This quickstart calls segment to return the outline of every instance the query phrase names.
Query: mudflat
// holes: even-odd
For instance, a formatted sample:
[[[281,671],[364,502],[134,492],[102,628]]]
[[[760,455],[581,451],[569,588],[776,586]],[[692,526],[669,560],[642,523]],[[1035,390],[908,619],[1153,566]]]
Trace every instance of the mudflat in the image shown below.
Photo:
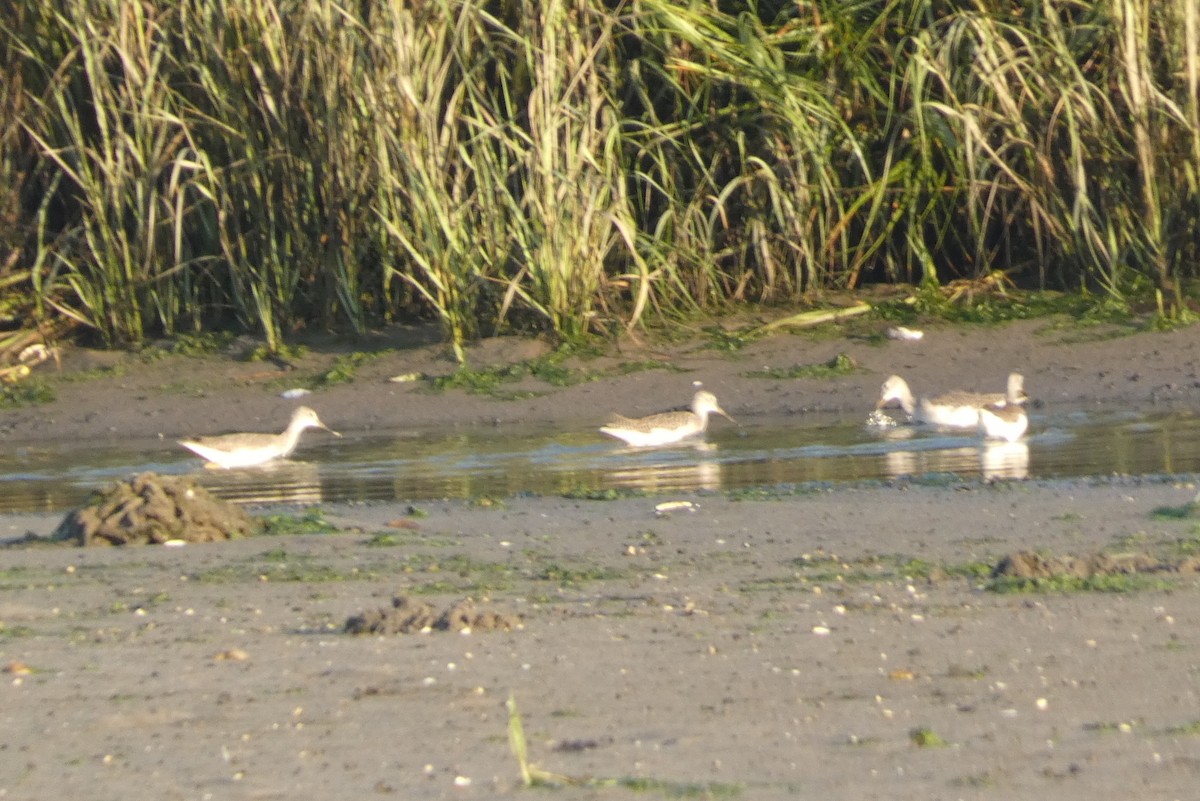
[[[44,542],[62,514],[4,515],[0,525],[0,798],[496,798],[527,792],[509,739],[513,698],[537,774],[562,798],[1192,798],[1200,775],[1200,588],[1195,571],[1200,535],[1192,477],[1109,477],[1061,482],[940,483],[905,481],[804,492],[718,493],[603,499],[525,497],[256,510],[310,532],[169,547],[78,548]],[[353,381],[320,387],[303,400],[336,429],[480,425],[538,419],[581,430],[595,427],[610,410],[640,415],[685,402],[698,379],[739,419],[822,410],[866,415],[888,373],[903,373],[917,392],[1000,387],[1010,369],[1024,372],[1028,393],[1045,405],[1200,410],[1200,350],[1195,330],[1101,334],[1044,319],[988,328],[931,327],[920,342],[776,335],[726,355],[693,336],[678,344],[623,342],[619,352],[572,363],[603,376],[516,402],[453,390],[433,394],[389,376],[449,373],[444,350],[421,331],[383,332],[387,353],[362,362]],[[312,350],[289,369],[216,355],[145,360],[122,354],[67,351],[52,403],[0,412],[0,442],[17,449],[34,443],[172,438],[210,429],[273,430],[295,404],[278,396],[293,378],[328,369],[338,358],[333,347]],[[859,369],[833,378],[746,380],[746,370],[826,362],[843,353]],[[350,634],[347,621],[461,610],[468,631],[423,624]],[[472,352],[473,365],[513,363],[545,354],[545,346],[528,339],[484,341]],[[626,371],[622,363],[651,361],[676,368]],[[669,499],[694,504],[658,512]],[[546,387],[530,376],[512,386]]]

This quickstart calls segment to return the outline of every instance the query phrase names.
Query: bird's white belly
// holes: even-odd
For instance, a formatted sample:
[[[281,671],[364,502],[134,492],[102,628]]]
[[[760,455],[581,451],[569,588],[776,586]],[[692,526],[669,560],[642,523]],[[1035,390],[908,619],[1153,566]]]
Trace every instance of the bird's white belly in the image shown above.
[[[922,400],[918,412],[918,421],[929,424],[954,428],[977,428],[979,424],[979,411],[977,407],[971,406],[952,406],[935,404]]]

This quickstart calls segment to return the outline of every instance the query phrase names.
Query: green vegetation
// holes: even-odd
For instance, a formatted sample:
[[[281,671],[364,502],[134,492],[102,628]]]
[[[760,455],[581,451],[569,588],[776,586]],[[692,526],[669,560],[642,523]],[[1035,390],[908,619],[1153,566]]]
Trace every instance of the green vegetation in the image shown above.
[[[751,328],[736,330],[729,330],[719,326],[705,327],[704,332],[709,338],[708,348],[730,354],[735,354],[758,338]]]
[[[853,359],[844,353],[840,353],[828,361],[820,364],[804,365],[797,365],[791,368],[770,368],[742,373],[744,377],[777,379],[816,378],[829,378],[851,373],[858,369]]]
[[[742,785],[716,782],[706,782],[702,783],[669,781],[659,779],[636,777],[624,777],[604,784],[613,784],[631,790],[641,792],[654,792],[671,799],[686,799],[690,798],[707,799],[729,799],[742,797],[745,789]]]
[[[1171,540],[1162,545],[1161,550],[1170,558],[1185,558],[1200,555],[1200,526],[1196,526],[1189,535]]]
[[[1172,583],[1163,578],[1139,574],[1118,573],[1114,574],[1098,574],[1090,576],[1058,575],[1043,577],[1033,577],[997,576],[990,579],[985,586],[987,590],[1001,594],[1016,593],[1069,593],[1090,592],[1127,593],[1151,589],[1169,589]]]
[[[647,493],[643,490],[634,488],[619,488],[593,489],[585,487],[579,487],[564,492],[563,497],[567,499],[580,500],[611,501],[629,498],[645,497]]]
[[[356,352],[339,356],[331,367],[314,381],[314,385],[319,387],[347,383],[353,381],[358,370],[365,363],[385,355],[388,351],[379,351],[370,353]]]
[[[431,536],[420,531],[399,529],[394,531],[382,531],[372,534],[363,544],[369,547],[394,547],[419,545],[423,547],[453,547],[459,544],[459,539],[446,536]]]
[[[975,587],[1000,594],[1105,592],[1122,593],[1172,588],[1175,574],[1150,565],[1144,573],[1119,564],[1090,575],[1077,575],[1066,567],[1050,566],[1045,575],[1033,577],[1006,575],[996,575],[996,563],[982,560],[945,564],[897,555],[874,555],[846,561],[836,555],[819,554],[794,558],[786,563],[787,573],[764,575],[738,582],[736,590],[742,593],[776,592],[810,592],[813,585],[849,585],[876,582],[895,582],[965,580]],[[1159,550],[1176,559],[1189,556],[1200,550],[1197,539],[1166,541]]]
[[[561,587],[578,587],[588,582],[612,580],[620,578],[624,575],[622,571],[597,565],[590,565],[581,567],[554,563],[544,566],[537,574],[535,578],[553,583]]]
[[[1082,724],[1082,729],[1086,731],[1102,733],[1129,733],[1136,726],[1140,725],[1142,721],[1122,721],[1118,722],[1110,721],[1095,721]]]
[[[0,385],[0,408],[16,408],[53,402],[56,396],[53,388],[40,379],[29,379],[16,384],[6,384]]]
[[[240,583],[257,581],[318,583],[373,579],[378,577],[372,572],[356,568],[343,571],[318,562],[316,558],[308,554],[294,553],[278,548],[263,553],[255,557],[199,571],[190,575],[190,580],[205,583]]]
[[[234,336],[228,332],[211,332],[207,333],[182,333],[177,335],[169,350],[175,354],[191,356],[200,356],[216,354],[228,348],[234,340]]]
[[[7,640],[33,636],[35,632],[32,628],[22,625],[7,625],[0,622],[0,642]]]
[[[959,777],[955,779],[951,782],[951,786],[958,787],[964,787],[974,789],[986,789],[995,787],[999,784],[996,778],[991,772],[986,771],[981,773]]]
[[[507,508],[507,502],[502,498],[489,495],[478,495],[467,498],[467,505],[473,508],[501,511]]]
[[[0,307],[43,326],[85,326],[106,343],[139,345],[152,336],[239,330],[259,332],[272,355],[287,351],[286,337],[303,328],[364,332],[379,322],[437,318],[458,355],[469,338],[507,328],[548,331],[564,341],[747,303],[816,303],[823,293],[883,281],[918,286],[910,314],[939,314],[988,321],[1032,314],[1054,302],[1150,315],[1156,328],[1191,323],[1200,261],[1200,91],[1188,0],[999,4],[862,3],[832,0],[810,15],[791,3],[646,1],[631,5],[584,0],[346,4],[248,0],[121,3],[58,0],[16,4],[0,25],[0,209],[7,224],[0,233]],[[1017,288],[1066,290],[1068,297],[1019,292]],[[721,337],[721,347],[738,348],[747,335]]]
[[[287,361],[301,358],[309,352],[306,347],[301,345],[267,341],[269,342],[255,348],[245,357],[248,362],[257,362],[275,359],[281,359]]]
[[[736,586],[739,592],[749,593],[769,591],[796,591],[809,592],[814,584],[856,584],[885,581],[891,582],[940,579],[966,579],[974,583],[988,579],[994,567],[989,563],[977,561],[958,564],[938,564],[899,555],[870,556],[848,561],[834,555],[818,554],[794,558],[787,563],[790,573],[777,576],[763,576],[741,582]]]
[[[951,665],[946,672],[947,678],[958,678],[974,680],[979,680],[984,678],[989,674],[989,669],[985,666],[969,668],[959,665]]]
[[[915,727],[909,731],[909,738],[917,747],[944,747],[949,744],[939,735],[931,729],[927,727]]]
[[[797,484],[782,483],[774,485],[739,488],[728,490],[724,494],[730,501],[748,502],[774,500],[780,500],[789,497],[810,495],[828,491],[832,485],[828,482],[818,481],[810,481]],[[857,484],[856,486],[870,486],[877,482],[868,481]]]
[[[24,588],[41,579],[42,575],[36,575],[31,568],[23,566],[13,566],[0,569],[0,588]],[[18,540],[15,544],[20,547],[25,545],[25,540]]]
[[[85,382],[99,379],[120,377],[126,374],[126,366],[122,364],[100,367],[90,369],[61,373],[56,377],[57,381],[64,383],[72,383]]]
[[[1168,736],[1200,736],[1200,720],[1194,720],[1188,723],[1165,728],[1162,733]]]
[[[1199,511],[1196,503],[1193,501],[1188,503],[1177,506],[1164,506],[1156,507],[1152,512],[1152,517],[1159,519],[1185,519],[1197,517]]]
[[[638,792],[655,792],[667,798],[731,799],[740,797],[745,789],[740,785],[713,782],[697,783],[668,781],[643,777],[605,778],[579,777],[557,774],[541,769],[529,760],[527,740],[514,694],[510,694],[506,702],[508,713],[508,739],[511,751],[517,761],[522,781],[526,787],[548,787],[571,786],[601,787],[618,786]]]
[[[270,515],[260,518],[261,534],[275,536],[285,536],[303,534],[329,534],[338,532],[337,527],[325,520],[323,511],[318,507],[311,507],[299,515]]]
[[[914,558],[905,560],[900,558],[896,568],[903,577],[910,579],[929,579],[939,574],[946,577],[960,577],[974,580],[986,578],[991,574],[993,566],[990,562],[978,561],[954,564],[934,564],[918,558]]]
[[[666,369],[681,372],[685,371],[660,360],[648,360],[633,362],[623,362],[612,368],[593,371],[568,368],[562,364],[568,357],[579,352],[577,348],[566,345],[546,355],[509,364],[503,364],[477,369],[462,364],[453,373],[431,379],[430,386],[436,391],[461,389],[472,394],[486,395],[504,400],[515,400],[536,396],[537,392],[507,390],[504,386],[531,378],[553,387],[564,387],[597,380],[610,375],[621,375],[653,369]]]
[[[430,384],[435,390],[462,389],[472,394],[488,395],[502,399],[519,399],[534,396],[532,392],[515,392],[502,389],[503,384],[514,383],[530,377],[538,379],[551,386],[562,387],[593,380],[596,376],[561,366],[560,362],[566,355],[562,353],[514,363],[498,365],[481,369],[473,369],[463,365],[448,375],[434,378]]]
[[[907,481],[916,486],[920,486],[940,488],[971,484],[970,480],[952,472],[929,472],[908,478]]]
[[[406,555],[401,562],[400,571],[411,578],[406,590],[412,594],[487,593],[508,589],[517,578],[543,582],[559,587],[579,587],[590,582],[619,579],[627,575],[624,571],[591,563],[565,563],[547,554],[532,551],[525,554],[525,563],[495,562],[480,561],[460,554],[443,554],[439,555],[419,554]]]

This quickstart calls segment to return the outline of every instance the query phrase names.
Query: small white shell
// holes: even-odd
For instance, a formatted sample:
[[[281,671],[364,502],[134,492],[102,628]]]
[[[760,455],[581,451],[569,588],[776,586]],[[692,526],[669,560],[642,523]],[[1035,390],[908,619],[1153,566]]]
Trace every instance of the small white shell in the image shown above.
[[[677,511],[688,511],[693,512],[698,509],[698,505],[688,501],[667,501],[659,503],[655,507],[656,515],[661,517]]]
[[[898,326],[888,328],[886,333],[889,338],[894,340],[909,341],[917,341],[923,338],[924,332],[920,330]]]
[[[302,397],[311,394],[311,390],[303,388],[292,388],[294,389],[289,389],[281,393],[281,397],[285,399],[293,399]]]

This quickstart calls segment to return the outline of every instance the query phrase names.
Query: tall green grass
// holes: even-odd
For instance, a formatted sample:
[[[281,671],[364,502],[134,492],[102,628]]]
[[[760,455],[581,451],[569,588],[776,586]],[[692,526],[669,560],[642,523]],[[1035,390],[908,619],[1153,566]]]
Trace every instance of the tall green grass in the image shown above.
[[[439,0],[351,3],[334,0],[22,0],[0,22],[0,215],[0,289],[6,306],[21,306],[37,317],[75,319],[112,344],[137,344],[150,335],[228,326],[259,332],[273,349],[304,327],[362,332],[388,320],[439,319],[460,360],[467,340],[508,327],[542,329],[569,339],[736,303],[804,303],[827,291],[879,281],[937,284],[1002,271],[1019,284],[1122,297],[1156,288],[1176,303],[1200,262],[1200,21],[1197,0],[1049,0],[1001,5],[930,0],[707,3],[696,0]]]

